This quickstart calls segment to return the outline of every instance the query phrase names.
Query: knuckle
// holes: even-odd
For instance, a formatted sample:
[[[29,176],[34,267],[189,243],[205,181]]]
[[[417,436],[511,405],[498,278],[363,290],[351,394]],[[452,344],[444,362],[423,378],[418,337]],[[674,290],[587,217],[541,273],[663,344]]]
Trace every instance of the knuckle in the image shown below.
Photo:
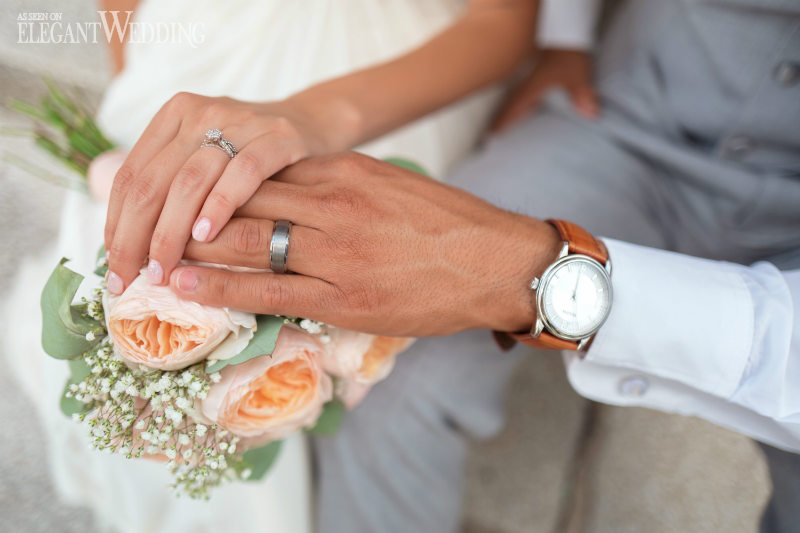
[[[265,250],[267,247],[267,240],[265,232],[260,224],[253,220],[244,220],[232,225],[232,230],[229,235],[230,245],[233,249],[247,253],[251,253]]]
[[[156,200],[156,191],[149,179],[140,179],[136,181],[129,187],[125,196],[126,202],[133,208],[137,210],[141,210],[150,205]]]
[[[351,152],[345,152],[343,153],[333,154],[327,163],[331,171],[337,174],[347,174],[351,173],[363,163],[364,156]]]
[[[109,251],[109,261],[115,265],[134,264],[133,256],[127,248],[115,242],[112,245]]]
[[[352,215],[362,211],[364,204],[363,198],[355,191],[342,188],[338,188],[329,190],[321,194],[318,200],[319,209],[334,215]]]
[[[176,243],[170,232],[157,227],[154,231],[151,240],[151,254],[157,254],[165,251],[171,248]]]
[[[115,176],[112,187],[114,193],[123,194],[128,190],[135,180],[135,176],[133,168],[126,164],[123,164],[118,170]]]
[[[251,152],[245,151],[235,157],[232,163],[236,171],[248,178],[258,178],[261,173],[262,164],[259,156]]]
[[[207,197],[207,203],[215,210],[226,212],[233,212],[237,207],[234,201],[224,192],[217,190],[212,190]]]
[[[348,291],[346,296],[349,308],[357,314],[372,314],[378,309],[379,305],[376,291],[370,289],[368,286],[362,284],[353,288]]]
[[[291,288],[280,280],[279,276],[269,275],[261,278],[262,282],[255,294],[258,294],[258,300],[265,311],[287,309],[292,300]]]
[[[284,135],[292,135],[296,134],[296,130],[293,123],[287,118],[283,116],[276,116],[272,118],[272,130],[279,134]]]
[[[196,95],[192,93],[181,91],[172,96],[167,102],[164,107],[169,111],[174,111],[179,112],[187,108],[195,99]]]
[[[182,194],[190,194],[198,190],[205,180],[205,176],[203,170],[195,164],[191,163],[186,163],[181,169],[175,179],[172,186],[176,191]]]
[[[212,102],[204,107],[201,113],[201,119],[204,121],[212,121],[225,115],[226,107],[224,104],[217,102]]]

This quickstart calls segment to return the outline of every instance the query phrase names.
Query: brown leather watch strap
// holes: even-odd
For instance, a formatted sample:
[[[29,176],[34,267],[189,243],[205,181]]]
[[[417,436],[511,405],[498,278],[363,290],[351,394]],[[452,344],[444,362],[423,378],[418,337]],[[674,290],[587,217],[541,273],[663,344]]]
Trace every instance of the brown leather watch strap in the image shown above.
[[[543,330],[537,338],[531,336],[530,332],[516,333],[512,333],[508,334],[513,340],[534,348],[544,349],[570,350],[574,351],[578,349],[578,342],[558,338]]]
[[[592,258],[604,265],[608,260],[608,252],[603,243],[594,238],[591,234],[581,227],[572,223],[563,220],[549,219],[546,221],[557,229],[562,240],[569,243],[569,253],[574,254],[581,254]],[[545,331],[541,332],[539,336],[534,338],[529,331],[512,333],[493,331],[495,340],[502,350],[506,351],[510,349],[518,342],[537,349],[578,350],[579,343],[575,341],[571,341],[559,338]]]
[[[594,259],[604,265],[608,259],[608,254],[604,244],[596,239],[587,231],[581,227],[572,223],[563,220],[549,219],[546,221],[555,227],[563,240],[569,243],[569,252],[575,254],[580,254],[588,256]]]

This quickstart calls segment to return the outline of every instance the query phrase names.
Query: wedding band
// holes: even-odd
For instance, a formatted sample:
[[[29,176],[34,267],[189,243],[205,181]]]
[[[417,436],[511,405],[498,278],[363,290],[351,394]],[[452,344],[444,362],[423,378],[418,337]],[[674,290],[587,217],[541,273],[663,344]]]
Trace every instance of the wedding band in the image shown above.
[[[209,146],[218,148],[223,151],[232,159],[238,154],[238,151],[232,143],[223,137],[221,129],[208,129],[204,135],[204,140],[201,144],[201,147],[205,147]]]
[[[269,248],[270,270],[276,273],[287,273],[287,263],[289,247],[290,230],[293,223],[285,220],[278,220],[275,224]]]

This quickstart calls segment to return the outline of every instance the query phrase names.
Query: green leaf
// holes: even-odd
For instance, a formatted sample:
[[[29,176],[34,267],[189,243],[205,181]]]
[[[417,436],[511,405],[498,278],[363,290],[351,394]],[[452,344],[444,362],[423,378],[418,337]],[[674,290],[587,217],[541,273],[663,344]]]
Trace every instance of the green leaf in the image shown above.
[[[323,411],[314,427],[305,432],[316,435],[332,435],[338,432],[345,410],[344,404],[338,399],[335,399],[326,403],[323,408]]]
[[[233,365],[240,364],[259,356],[271,354],[275,348],[279,332],[285,322],[285,318],[272,315],[259,315],[257,318],[257,328],[254,336],[250,342],[244,350],[232,358],[225,360],[219,360],[207,367],[206,372],[211,373],[218,371],[229,365]]]
[[[410,160],[404,158],[394,157],[389,158],[385,158],[384,161],[406,169],[426,176],[430,176],[428,172],[419,164]]]
[[[68,398],[66,395],[70,385],[78,383],[91,373],[91,368],[87,365],[83,359],[68,360],[71,375],[65,385],[60,402],[60,407],[62,412],[69,417],[76,413],[78,414],[85,413],[89,411],[88,405],[74,398]]]
[[[246,451],[243,455],[242,461],[235,466],[236,471],[240,473],[247,469],[251,470],[250,476],[245,479],[248,481],[257,481],[263,478],[274,463],[282,446],[283,441],[274,441],[264,446]]]
[[[104,278],[108,270],[108,266],[107,262],[103,262],[102,266],[98,266],[93,272],[98,276]],[[105,258],[105,246],[101,245],[97,253],[96,260],[96,264],[100,265],[100,260]]]
[[[101,341],[101,336],[92,341],[86,340],[86,334],[97,329],[102,326],[98,322],[82,314],[82,305],[73,306],[72,302],[79,286],[84,277],[65,267],[66,258],[62,258],[48,280],[41,295],[42,325],[42,345],[46,353],[57,359],[71,359],[79,356],[90,349]]]

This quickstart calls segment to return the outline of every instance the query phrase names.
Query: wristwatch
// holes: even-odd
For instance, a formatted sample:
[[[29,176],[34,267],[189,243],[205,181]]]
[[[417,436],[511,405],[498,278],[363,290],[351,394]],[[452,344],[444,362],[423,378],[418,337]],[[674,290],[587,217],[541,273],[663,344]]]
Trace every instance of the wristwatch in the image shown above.
[[[532,300],[537,318],[530,332],[499,334],[495,331],[495,337],[500,345],[507,350],[515,341],[537,348],[569,350],[584,350],[592,338],[608,317],[612,305],[611,263],[604,245],[581,227],[565,220],[546,220],[557,229],[564,243],[557,258],[542,274],[531,281],[530,288],[533,292]]]

